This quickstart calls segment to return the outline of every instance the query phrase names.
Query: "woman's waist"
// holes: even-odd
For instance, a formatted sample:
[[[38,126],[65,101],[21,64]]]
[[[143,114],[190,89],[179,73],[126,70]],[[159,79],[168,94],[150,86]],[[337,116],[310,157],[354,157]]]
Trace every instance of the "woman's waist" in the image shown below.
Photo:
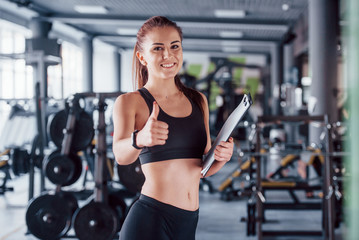
[[[197,187],[197,191],[184,191],[180,189],[179,190],[167,189],[166,190],[158,188],[151,187],[147,187],[145,183],[142,189],[141,194],[145,195],[163,203],[168,204],[181,209],[189,211],[194,211],[198,209],[199,207],[198,186]]]
[[[160,211],[164,211],[170,214],[171,215],[175,215],[181,217],[179,218],[184,218],[188,217],[192,218],[194,217],[198,217],[198,215],[199,209],[189,210],[177,207],[177,206],[170,204],[165,203],[154,198],[143,194],[141,194],[139,198],[139,200],[148,204]]]
[[[145,181],[141,193],[165,203],[188,210],[194,210],[198,208],[198,198],[199,184],[201,176],[201,159],[177,159],[175,160],[166,160],[166,161],[150,163],[142,165],[142,170],[145,176]]]

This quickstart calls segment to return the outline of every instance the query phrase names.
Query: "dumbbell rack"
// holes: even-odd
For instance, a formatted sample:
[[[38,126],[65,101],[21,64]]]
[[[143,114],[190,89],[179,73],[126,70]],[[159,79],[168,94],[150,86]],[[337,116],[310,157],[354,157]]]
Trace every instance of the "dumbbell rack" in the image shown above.
[[[117,216],[113,209],[108,205],[108,199],[107,178],[104,177],[104,168],[107,158],[106,129],[105,116],[106,104],[105,102],[106,98],[112,98],[117,97],[120,93],[97,93],[95,97],[98,101],[97,106],[98,116],[98,122],[96,130],[96,137],[97,141],[94,174],[95,187],[94,192],[94,200],[76,211],[73,218],[74,219],[73,223],[76,235],[79,239],[109,239],[113,238],[119,229]]]
[[[97,99],[98,123],[96,127],[96,150],[94,176],[95,188],[93,194],[93,200],[91,200],[84,206],[78,209],[77,200],[70,192],[70,197],[66,196],[68,192],[62,192],[62,184],[56,184],[56,188],[55,193],[44,194],[38,198],[32,200],[29,204],[27,220],[28,227],[35,226],[30,223],[36,221],[36,225],[40,225],[43,231],[36,235],[36,230],[31,231],[29,227],[29,231],[41,239],[46,239],[55,235],[60,238],[66,235],[70,227],[72,221],[76,236],[80,239],[109,239],[115,236],[119,229],[117,215],[114,211],[108,204],[107,178],[104,177],[104,165],[107,159],[105,111],[107,106],[105,102],[106,98],[114,98],[120,95],[120,91],[113,93],[81,93],[75,94],[69,103],[69,112],[64,133],[64,137],[61,146],[61,152],[56,156],[62,159],[67,159],[73,150],[71,148],[74,137],[74,130],[77,118],[78,111],[75,110],[79,105],[79,99],[88,98],[93,98]],[[62,202],[58,199],[66,200],[64,197],[70,198],[64,203],[63,212],[48,202]],[[54,223],[61,225],[60,229],[54,229]],[[55,221],[56,218],[61,219],[60,223]],[[52,234],[51,230],[56,231],[56,234]],[[32,218],[39,215],[35,220]],[[41,207],[46,204],[46,208]]]

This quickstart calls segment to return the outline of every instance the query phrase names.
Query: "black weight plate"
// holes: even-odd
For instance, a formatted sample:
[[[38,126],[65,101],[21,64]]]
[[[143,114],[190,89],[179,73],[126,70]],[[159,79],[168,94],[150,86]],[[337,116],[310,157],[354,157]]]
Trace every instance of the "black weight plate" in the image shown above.
[[[71,185],[75,183],[81,176],[83,168],[82,161],[82,160],[78,155],[74,153],[70,153],[69,156],[70,158],[73,162],[75,166],[74,171],[74,173],[71,179],[67,184],[67,185]]]
[[[56,195],[43,195],[30,201],[26,213],[26,223],[29,231],[35,236],[40,239],[52,240],[53,239],[59,239],[67,233],[71,226],[71,214],[69,206],[66,203],[60,196]]]
[[[30,156],[27,151],[19,148],[14,148],[12,151],[11,157],[12,161],[12,164],[11,164],[14,175],[19,176],[19,175],[28,173],[30,168]]]
[[[113,209],[110,206],[100,202],[92,202],[77,210],[74,215],[74,224],[73,224],[76,235],[80,240],[104,240],[113,239],[113,238],[117,232],[118,226],[118,222],[117,215]]]
[[[73,215],[78,208],[79,207],[78,204],[77,198],[75,197],[73,193],[67,192],[61,192],[60,194],[63,199],[67,202],[71,212],[71,216]]]
[[[49,159],[47,158],[51,158],[56,155],[61,153],[61,150],[59,149],[57,149],[53,151],[45,158]]]
[[[76,125],[74,137],[72,144],[72,149],[75,151],[79,151],[84,149],[91,144],[92,141],[94,136],[94,124],[92,116],[85,112],[82,112],[80,116],[80,120],[76,122]]]
[[[75,126],[74,133],[71,146],[71,150],[75,152],[85,149],[91,142],[94,136],[94,131],[93,127],[94,125],[92,117],[86,112],[81,112],[79,120],[76,121]],[[66,126],[68,115],[67,111],[61,110],[53,116],[50,122],[48,129],[49,134],[51,139],[57,147],[61,148],[64,135],[64,130]]]
[[[141,191],[143,185],[145,180],[145,177],[142,171],[141,166],[139,159],[138,158],[135,162],[129,165],[118,165],[117,168],[118,174],[120,181],[131,193],[135,194]]]
[[[63,137],[64,139],[64,134],[63,132],[66,127],[67,119],[68,115],[67,111],[63,110],[62,110],[53,115],[53,116],[51,119],[49,124],[48,125],[48,132],[50,136],[51,139],[58,148],[61,148]]]
[[[44,169],[43,169],[46,176],[52,183],[64,186],[66,186],[70,185],[73,180],[75,173],[76,169],[76,165],[74,161],[70,158],[66,156],[59,153],[51,155],[46,160],[44,164]]]

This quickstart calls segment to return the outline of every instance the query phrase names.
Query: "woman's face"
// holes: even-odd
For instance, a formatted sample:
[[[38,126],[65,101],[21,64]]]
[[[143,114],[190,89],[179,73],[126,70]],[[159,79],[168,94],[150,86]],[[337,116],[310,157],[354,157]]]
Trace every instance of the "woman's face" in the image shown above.
[[[159,28],[155,28],[147,34],[145,40],[143,44],[143,52],[138,52],[137,56],[140,60],[142,64],[146,65],[149,73],[149,78],[169,79],[173,79],[180,70],[182,66],[183,62],[182,45],[180,36],[176,29],[172,27],[163,27]]]

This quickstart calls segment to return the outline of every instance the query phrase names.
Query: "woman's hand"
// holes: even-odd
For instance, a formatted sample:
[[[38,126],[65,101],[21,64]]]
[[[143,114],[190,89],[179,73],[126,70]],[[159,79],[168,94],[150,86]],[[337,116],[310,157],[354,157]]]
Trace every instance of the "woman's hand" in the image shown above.
[[[232,137],[231,136],[227,142],[223,141],[217,146],[214,152],[214,156],[217,161],[228,161],[231,159],[233,152],[234,142]]]
[[[160,110],[158,104],[155,102],[153,102],[153,109],[151,114],[144,127],[141,131],[139,131],[137,135],[136,142],[139,147],[149,147],[157,145],[163,145],[165,144],[168,137],[169,130],[168,129],[168,124],[162,121],[158,121],[157,118]]]

